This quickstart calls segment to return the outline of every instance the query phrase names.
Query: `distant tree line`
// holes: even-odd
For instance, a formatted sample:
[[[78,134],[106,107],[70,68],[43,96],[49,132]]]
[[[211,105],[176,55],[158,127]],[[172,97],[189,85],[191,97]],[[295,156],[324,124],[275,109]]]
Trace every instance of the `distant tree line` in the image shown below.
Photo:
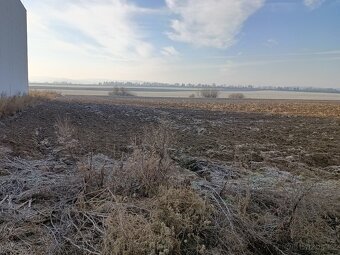
[[[330,88],[305,87],[297,86],[266,86],[244,85],[234,85],[220,84],[218,85],[214,83],[212,84],[206,84],[200,83],[196,84],[190,83],[170,83],[150,82],[116,81],[107,81],[94,84],[81,84],[83,86],[90,85],[94,85],[123,88],[126,87],[163,87],[186,88],[201,89],[208,88],[208,89],[212,88],[217,89],[221,91],[257,91],[262,90],[283,91],[306,92],[331,93],[340,93],[340,89]],[[59,81],[57,82],[32,83],[30,84],[54,85],[60,85],[74,86],[81,85],[69,82],[61,82]]]
[[[340,93],[340,89],[330,88],[301,87],[297,86],[291,87],[293,86],[265,86],[243,85],[225,85],[207,84],[177,83],[172,83],[174,84],[169,83],[147,82],[130,82],[110,81],[102,82],[98,84],[102,86],[123,87],[171,87],[194,88],[217,88],[221,90],[226,90],[249,91],[268,90],[283,91],[306,92],[330,93]]]

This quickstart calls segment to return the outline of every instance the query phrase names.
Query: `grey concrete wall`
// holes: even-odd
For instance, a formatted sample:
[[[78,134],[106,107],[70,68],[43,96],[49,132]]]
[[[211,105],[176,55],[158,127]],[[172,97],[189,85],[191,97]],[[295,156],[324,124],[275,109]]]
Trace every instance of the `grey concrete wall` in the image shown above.
[[[20,0],[0,0],[0,94],[5,94],[9,96],[26,93],[28,92],[28,74],[27,39],[27,25],[26,10]]]

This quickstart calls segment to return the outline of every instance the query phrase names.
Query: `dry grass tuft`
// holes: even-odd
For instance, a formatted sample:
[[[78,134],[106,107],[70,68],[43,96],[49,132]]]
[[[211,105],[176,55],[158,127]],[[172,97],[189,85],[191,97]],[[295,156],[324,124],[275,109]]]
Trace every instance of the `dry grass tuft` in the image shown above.
[[[175,170],[173,162],[170,158],[168,150],[169,150],[170,140],[174,138],[171,131],[162,125],[156,128],[146,129],[140,145],[132,145],[133,151],[130,155],[123,156],[121,160],[112,165],[110,169],[106,169],[105,163],[96,167],[93,165],[92,154],[87,161],[78,165],[81,170],[85,175],[86,183],[97,183],[99,179],[101,184],[111,188],[114,194],[118,194],[123,196],[144,197],[154,196],[158,192],[158,188],[168,184],[171,173]]]
[[[0,95],[0,118],[6,116],[12,115],[23,110],[24,109],[30,106],[32,106],[45,100],[51,100],[59,96],[60,95],[54,92],[44,92],[32,91],[27,95],[21,95],[9,97],[7,97],[4,95]]]
[[[135,149],[131,156],[125,162],[121,162],[120,166],[113,170],[114,174],[112,181],[112,188],[115,192],[123,195],[138,196],[151,196],[157,193],[158,187],[167,183],[168,179],[168,175],[172,169],[172,161],[167,157],[161,157],[158,155],[148,151],[140,149]]]
[[[138,210],[129,210],[118,206],[109,217],[107,223],[108,227],[104,237],[104,250],[103,254],[111,255],[116,254],[124,254],[128,255],[139,254],[205,254],[206,250],[209,245],[208,241],[211,237],[211,214],[212,208],[192,190],[187,188],[164,188],[159,193],[156,199],[149,205],[150,209]]]
[[[29,96],[35,98],[45,99],[52,100],[56,98],[61,96],[61,94],[55,91],[48,91],[30,90],[29,92]]]
[[[20,96],[6,97],[2,95],[1,97],[0,95],[0,118],[6,116],[12,115],[23,110],[25,108],[32,105],[36,104],[39,100],[36,98],[25,95],[24,96]]]
[[[75,153],[77,150],[79,145],[78,141],[74,138],[76,133],[76,129],[72,124],[68,118],[64,119],[58,118],[56,122],[55,127],[57,139],[59,146],[56,151],[59,153],[63,154],[65,156],[69,156],[73,158]]]
[[[299,183],[291,184],[290,188],[286,190],[254,189],[249,187],[241,191],[241,187],[236,190],[234,189],[224,190],[224,198],[230,201],[229,207],[232,212],[231,217],[227,219],[219,218],[216,224],[223,224],[223,222],[232,221],[235,228],[233,233],[222,228],[220,230],[220,238],[226,240],[230,239],[231,234],[239,240],[241,245],[229,242],[229,246],[223,248],[238,254],[309,254],[316,255],[337,254],[339,247],[339,225],[338,219],[340,215],[340,209],[339,204],[340,198],[340,194],[337,187],[339,182],[328,182],[323,184],[307,185]]]
[[[102,254],[107,255],[125,254],[126,255],[149,254],[174,254],[173,251],[177,249],[177,241],[173,236],[172,231],[163,224],[156,226],[155,219],[146,217],[142,214],[138,214],[130,212],[123,208],[119,208],[114,210],[108,219],[106,223],[108,227],[105,233],[104,237]]]
[[[241,93],[234,93],[230,94],[228,98],[234,100],[238,100],[245,99],[245,95]]]
[[[202,199],[199,195],[189,188],[184,187],[180,188],[175,188],[163,189],[160,194],[157,204],[157,217],[159,222],[160,222],[173,231],[173,236],[178,243],[179,249],[179,254],[205,254],[206,250],[214,240],[212,218],[213,208],[208,202]]]
[[[293,200],[290,216],[287,227],[291,241],[302,251],[308,251],[312,254],[336,254],[339,250],[340,224],[339,220],[340,212],[340,201],[339,182],[326,182],[326,183],[314,185],[300,193],[298,197]]]

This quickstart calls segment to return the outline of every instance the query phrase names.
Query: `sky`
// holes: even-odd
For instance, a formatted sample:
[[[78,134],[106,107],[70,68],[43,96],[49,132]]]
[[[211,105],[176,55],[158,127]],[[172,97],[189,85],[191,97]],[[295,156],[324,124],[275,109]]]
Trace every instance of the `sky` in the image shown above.
[[[28,17],[29,72],[30,82],[57,81],[71,81],[86,82],[112,80],[121,81],[143,81],[177,83],[198,83],[236,85],[308,86],[340,88],[340,0],[42,0],[21,0],[27,9]]]

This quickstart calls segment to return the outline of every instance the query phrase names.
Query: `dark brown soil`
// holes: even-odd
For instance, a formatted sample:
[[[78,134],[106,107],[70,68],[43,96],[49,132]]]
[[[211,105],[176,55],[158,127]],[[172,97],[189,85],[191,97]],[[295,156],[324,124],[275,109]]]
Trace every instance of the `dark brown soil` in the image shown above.
[[[311,102],[275,101],[266,102],[260,101],[235,101],[232,108],[226,106],[222,107],[213,107],[213,101],[190,101],[171,99],[120,99],[92,97],[62,97],[57,100],[43,103],[27,109],[12,117],[7,117],[0,120],[0,145],[11,148],[15,156],[39,158],[44,156],[56,143],[55,124],[58,119],[69,119],[77,130],[77,138],[80,142],[79,153],[86,153],[90,152],[106,154],[117,158],[129,150],[129,146],[140,139],[145,128],[163,123],[175,130],[174,147],[179,154],[219,161],[237,163],[248,169],[259,169],[264,166],[273,166],[286,171],[311,175],[322,175],[328,178],[338,178],[340,173],[340,122],[337,116],[338,103],[318,102],[317,114],[305,114],[323,116],[319,117],[304,116],[288,109],[295,109],[296,105],[302,105],[304,111],[313,113],[316,103]],[[253,108],[248,112],[244,112],[244,104],[251,104]],[[269,103],[273,114],[268,114],[268,110],[260,111],[268,108]],[[222,102],[216,99],[216,106],[220,106]],[[234,107],[241,104],[242,111]],[[283,106],[284,112],[279,111]]]

